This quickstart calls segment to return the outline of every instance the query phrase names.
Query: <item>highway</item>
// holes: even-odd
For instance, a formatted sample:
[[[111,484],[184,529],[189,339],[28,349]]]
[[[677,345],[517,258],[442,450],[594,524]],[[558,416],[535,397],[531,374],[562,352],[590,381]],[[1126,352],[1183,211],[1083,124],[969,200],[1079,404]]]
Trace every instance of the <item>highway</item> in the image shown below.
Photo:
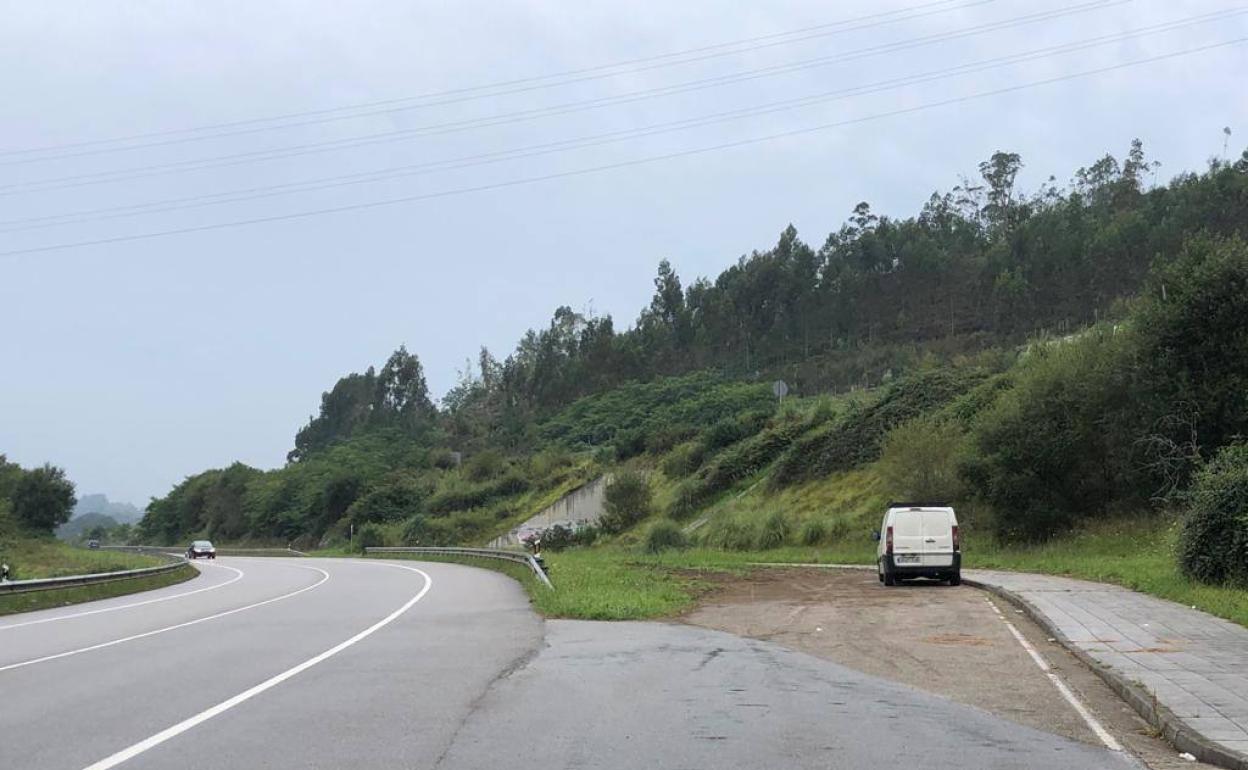
[[[1109,768],[1134,766],[1126,756],[1021,726],[981,711],[772,644],[679,624],[540,621],[519,585],[498,573],[458,565],[376,560],[224,558],[200,566],[198,579],[153,592],[0,619],[0,768],[482,768],[486,767],[697,768],[921,766],[925,768]]]

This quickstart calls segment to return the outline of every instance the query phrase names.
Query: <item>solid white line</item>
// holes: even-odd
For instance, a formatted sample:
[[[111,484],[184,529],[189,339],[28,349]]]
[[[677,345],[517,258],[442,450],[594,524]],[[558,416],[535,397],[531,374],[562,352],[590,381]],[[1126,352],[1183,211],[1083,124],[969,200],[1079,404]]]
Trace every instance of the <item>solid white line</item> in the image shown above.
[[[59,659],[87,652],[110,647],[160,634],[170,631],[191,626],[283,600],[316,588],[329,580],[329,573],[319,568],[299,565],[288,565],[320,572],[323,577],[316,583],[286,594],[237,608],[177,624],[81,648],[11,664],[0,667],[1,672]]]
[[[87,767],[85,770],[107,770],[127,761],[272,688],[359,642],[396,619],[422,598],[432,588],[432,581],[428,574],[419,569],[395,564],[378,563],[382,565],[419,573],[424,579],[426,584],[416,594],[403,605],[386,617],[350,638],[327,650],[234,696]]]
[[[1123,750],[1122,746],[1090,712],[1051,668],[1048,663],[1017,629],[1000,611],[992,601],[985,598],[1017,641],[1096,735],[1109,750],[1119,752]]]
[[[147,605],[184,597],[213,590],[224,587],[240,580],[244,575],[243,571],[230,566],[212,564],[211,566],[233,571],[236,575],[229,580],[214,585],[185,592],[132,603],[92,610],[79,612],[0,626],[0,631],[81,617]]]

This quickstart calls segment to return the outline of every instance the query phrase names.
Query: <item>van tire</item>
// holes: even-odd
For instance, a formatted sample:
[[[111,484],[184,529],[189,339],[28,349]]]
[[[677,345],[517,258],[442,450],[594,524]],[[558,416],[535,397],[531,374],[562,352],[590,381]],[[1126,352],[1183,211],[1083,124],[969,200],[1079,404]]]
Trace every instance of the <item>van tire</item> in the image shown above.
[[[882,578],[884,585],[891,587],[897,584],[896,578],[892,570],[886,565],[884,566]]]
[[[949,578],[947,583],[951,586],[960,586],[962,581],[960,571],[956,571]]]

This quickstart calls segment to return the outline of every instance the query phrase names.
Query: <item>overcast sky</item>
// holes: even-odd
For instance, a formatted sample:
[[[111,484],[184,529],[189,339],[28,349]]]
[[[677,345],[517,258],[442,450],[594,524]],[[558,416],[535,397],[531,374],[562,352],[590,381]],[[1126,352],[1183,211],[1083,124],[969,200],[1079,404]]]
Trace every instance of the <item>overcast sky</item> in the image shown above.
[[[717,273],[745,252],[769,247],[789,222],[816,245],[863,199],[882,213],[907,216],[999,148],[1021,153],[1029,190],[1142,138],[1163,180],[1220,154],[1227,125],[1234,156],[1248,139],[1245,45],[1223,47],[931,109],[889,113],[1248,36],[1244,14],[927,81],[895,81],[1222,11],[1231,3],[1171,0],[1104,2],[853,0],[631,2],[527,0],[188,1],[2,0],[0,8],[0,246],[0,409],[0,452],[25,465],[63,465],[80,489],[142,504],[191,473],[239,460],[265,469],[281,465],[295,433],[339,376],[380,363],[402,342],[419,354],[437,396],[483,343],[502,358],[528,327],[544,325],[559,304],[611,314],[626,327],[648,300],[656,262],[668,257],[684,280]],[[454,168],[281,195],[272,187],[471,157]],[[515,182],[839,123],[844,125],[731,148],[531,183]],[[623,132],[818,95],[804,106],[639,136]],[[429,194],[406,203],[209,230],[192,228]],[[510,159],[483,155],[608,134],[622,140]],[[187,229],[192,232],[47,251],[30,249]],[[421,100],[391,100],[519,80],[523,82]],[[244,190],[267,197],[241,201],[207,197]],[[140,203],[184,208],[126,216]],[[106,219],[36,219],[79,212]],[[447,191],[482,186],[495,189],[448,196]],[[583,74],[552,80],[529,79],[569,71]],[[83,142],[148,135],[110,145]]]

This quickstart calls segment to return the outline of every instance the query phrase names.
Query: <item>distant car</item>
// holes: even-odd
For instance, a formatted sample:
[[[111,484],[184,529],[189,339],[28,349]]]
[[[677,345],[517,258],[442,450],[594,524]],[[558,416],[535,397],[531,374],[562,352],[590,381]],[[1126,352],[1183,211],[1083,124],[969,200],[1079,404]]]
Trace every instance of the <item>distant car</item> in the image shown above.
[[[87,549],[100,549],[100,544],[99,540],[95,539],[89,539],[86,544]]]
[[[951,586],[961,585],[961,554],[957,519],[953,508],[944,503],[890,502],[879,532],[873,534],[877,542],[877,564],[879,580],[890,587],[905,578],[922,577],[948,581]]]
[[[211,542],[204,540],[198,540],[193,542],[187,550],[186,554],[186,558],[192,560],[203,557],[204,558],[215,559],[216,552],[215,548]]]

